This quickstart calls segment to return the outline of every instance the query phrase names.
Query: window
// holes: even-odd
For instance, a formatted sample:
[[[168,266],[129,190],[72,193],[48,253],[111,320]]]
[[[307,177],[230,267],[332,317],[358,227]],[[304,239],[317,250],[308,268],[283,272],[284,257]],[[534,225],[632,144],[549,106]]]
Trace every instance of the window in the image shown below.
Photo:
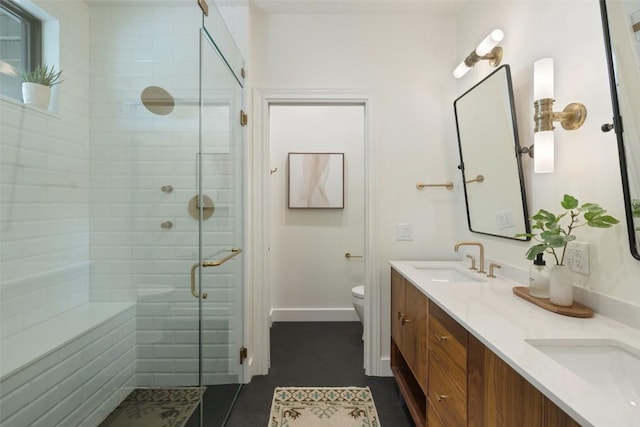
[[[41,21],[36,18],[11,0],[0,0],[0,60],[14,67],[18,70],[32,70],[41,63],[42,52]],[[21,77],[0,72],[0,94],[21,100]]]

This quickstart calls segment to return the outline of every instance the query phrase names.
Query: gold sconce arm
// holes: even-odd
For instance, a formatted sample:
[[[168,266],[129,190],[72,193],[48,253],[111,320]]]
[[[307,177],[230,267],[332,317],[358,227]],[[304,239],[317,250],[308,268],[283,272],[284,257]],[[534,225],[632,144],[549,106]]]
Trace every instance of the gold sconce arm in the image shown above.
[[[535,110],[533,119],[535,123],[534,132],[550,131],[554,129],[553,122],[556,121],[560,122],[562,126],[565,130],[574,130],[580,128],[586,119],[587,111],[585,106],[580,103],[571,103],[566,106],[562,112],[554,112],[553,107],[554,99],[550,98],[535,100],[534,105]]]
[[[444,184],[427,184],[420,182],[419,181],[416,185],[417,190],[421,190],[426,187],[444,187],[450,190],[454,188],[454,184],[452,182],[448,182]]]
[[[215,267],[219,266],[223,264],[234,257],[240,254],[243,251],[239,248],[232,248],[230,254],[223,258],[217,260],[211,261],[206,261],[202,262],[202,268],[211,267]],[[196,263],[192,265],[190,273],[190,281],[191,293],[195,298],[199,298],[199,294],[196,288],[195,277],[195,273],[201,263]],[[207,298],[207,294],[203,292],[202,298],[205,299]]]
[[[484,182],[485,178],[483,175],[476,175],[478,176],[474,179],[472,179],[470,180],[464,182],[468,184],[471,183],[476,182],[480,183]]]
[[[490,65],[494,67],[498,66],[501,62],[503,55],[503,49],[499,46],[495,46],[487,55],[479,56],[474,49],[465,59],[464,62],[467,67],[474,67],[479,61],[484,60],[488,60]]]

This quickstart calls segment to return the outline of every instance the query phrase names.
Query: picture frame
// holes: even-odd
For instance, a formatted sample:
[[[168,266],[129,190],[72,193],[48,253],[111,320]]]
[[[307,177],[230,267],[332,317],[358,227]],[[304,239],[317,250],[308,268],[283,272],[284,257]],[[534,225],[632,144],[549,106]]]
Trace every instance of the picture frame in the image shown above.
[[[311,153],[292,152],[288,154],[288,209],[344,209],[344,153],[321,153],[315,152]]]

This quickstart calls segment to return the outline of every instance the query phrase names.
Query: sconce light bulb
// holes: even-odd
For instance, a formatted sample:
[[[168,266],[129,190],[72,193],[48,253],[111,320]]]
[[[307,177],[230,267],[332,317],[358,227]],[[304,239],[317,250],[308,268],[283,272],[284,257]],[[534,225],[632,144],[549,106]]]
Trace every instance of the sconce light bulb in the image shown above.
[[[19,76],[20,74],[17,68],[11,64],[0,60],[0,73],[11,76]]]
[[[549,98],[553,99],[554,93],[554,63],[553,58],[545,58],[539,60],[534,63],[534,101],[537,100]]]
[[[546,131],[536,132],[534,135],[534,173],[549,173],[554,171],[554,132],[552,131]]]
[[[475,51],[478,56],[484,56],[490,53],[492,49],[498,45],[502,41],[504,37],[503,31],[499,29],[495,29],[478,45]]]
[[[464,61],[463,60],[456,68],[453,73],[454,77],[456,78],[460,78],[466,74],[471,68],[466,65]]]

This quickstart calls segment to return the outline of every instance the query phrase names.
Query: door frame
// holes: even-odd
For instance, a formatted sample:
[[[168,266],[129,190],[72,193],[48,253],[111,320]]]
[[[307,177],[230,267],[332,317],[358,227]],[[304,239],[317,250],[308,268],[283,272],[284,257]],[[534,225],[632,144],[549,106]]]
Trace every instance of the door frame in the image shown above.
[[[378,207],[378,175],[377,110],[374,91],[330,90],[253,89],[253,136],[250,140],[247,159],[249,206],[248,231],[248,247],[252,248],[251,255],[247,260],[247,274],[249,299],[247,307],[254,307],[247,311],[246,324],[251,326],[251,344],[250,375],[246,377],[247,381],[254,375],[268,375],[270,355],[270,328],[271,290],[269,246],[270,232],[269,203],[270,150],[269,145],[269,108],[271,104],[306,104],[362,104],[365,109],[365,132],[364,155],[365,185],[365,241],[364,250],[365,322],[368,326],[364,330],[364,366],[366,375],[382,376],[387,375],[389,370],[388,361],[381,360],[380,266],[378,236],[379,232]]]

